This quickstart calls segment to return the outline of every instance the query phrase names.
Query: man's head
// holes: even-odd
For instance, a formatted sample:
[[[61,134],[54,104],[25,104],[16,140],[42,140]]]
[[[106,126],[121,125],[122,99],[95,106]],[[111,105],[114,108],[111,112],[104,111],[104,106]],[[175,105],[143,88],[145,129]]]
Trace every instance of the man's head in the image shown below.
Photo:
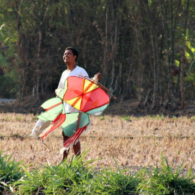
[[[76,56],[75,62],[78,58],[79,56],[79,53],[75,48],[71,47],[67,47],[64,52],[64,54],[67,50],[72,51],[73,55]]]
[[[78,56],[78,51],[75,49],[71,47],[67,47],[65,50],[63,57],[63,61],[65,62],[67,66],[73,66],[71,65],[75,66],[75,61],[77,60]]]

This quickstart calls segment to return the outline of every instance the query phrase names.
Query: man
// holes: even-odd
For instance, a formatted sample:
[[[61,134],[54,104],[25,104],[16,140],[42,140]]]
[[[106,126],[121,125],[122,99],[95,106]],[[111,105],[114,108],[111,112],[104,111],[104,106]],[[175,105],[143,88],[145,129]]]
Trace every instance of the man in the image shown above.
[[[76,66],[76,61],[78,58],[78,51],[75,49],[71,47],[67,47],[65,50],[63,57],[63,61],[64,61],[67,67],[67,69],[62,73],[58,86],[58,88],[56,91],[56,94],[58,89],[59,89],[64,87],[65,80],[70,76],[79,76],[88,77],[88,75],[86,71],[82,68],[77,65]],[[73,128],[72,132],[64,130],[62,132],[63,139],[63,143],[68,140],[68,138],[74,134],[74,130]],[[64,102],[64,105],[66,113],[70,113],[77,112],[79,111],[70,105]],[[80,141],[78,141],[77,144],[73,145],[73,149],[76,156],[80,155],[81,151]],[[94,77],[95,80],[98,81],[101,79],[101,74],[99,73],[97,73]],[[64,151],[63,156],[63,160],[67,158],[69,151]]]
[[[63,61],[64,61],[67,67],[67,69],[62,73],[58,86],[58,87],[55,91],[57,95],[58,93],[58,91],[62,88],[64,88],[64,85],[67,78],[71,76],[79,76],[88,77],[88,75],[86,71],[82,68],[75,64],[78,57],[78,51],[75,49],[71,47],[67,47],[65,50],[63,57]],[[45,122],[39,119],[36,124],[32,132],[31,136],[36,138],[37,137],[42,133],[45,128],[49,128],[48,127],[50,124],[50,122]],[[64,128],[62,132],[63,140],[63,144],[67,141],[69,137],[73,135],[75,133],[75,129],[69,128],[65,129]],[[64,101],[64,105],[65,111],[66,113],[70,113],[79,112],[78,110],[65,102]],[[80,143],[78,140],[77,144],[73,145],[73,149],[76,156],[80,155],[81,151]],[[101,75],[102,74],[98,73],[94,76],[93,80],[99,81],[101,79]],[[69,151],[69,150],[63,152],[63,160],[67,158]]]

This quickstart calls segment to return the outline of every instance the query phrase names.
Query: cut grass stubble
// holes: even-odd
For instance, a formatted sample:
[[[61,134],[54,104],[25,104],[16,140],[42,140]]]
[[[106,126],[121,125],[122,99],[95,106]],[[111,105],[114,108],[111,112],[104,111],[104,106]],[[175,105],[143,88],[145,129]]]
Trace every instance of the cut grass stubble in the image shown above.
[[[119,165],[123,167],[154,167],[161,162],[161,154],[167,157],[169,162],[175,162],[175,166],[179,165],[185,161],[186,169],[192,166],[195,170],[195,121],[191,118],[184,117],[176,118],[170,118],[162,116],[150,117],[142,117],[138,118],[131,116],[124,116],[122,117],[116,116],[105,115],[101,117],[91,117],[92,124],[90,126],[88,130],[81,138],[82,151],[88,150],[87,160],[100,158],[100,160],[93,162],[98,166],[114,166],[113,157]],[[59,128],[46,138],[44,142],[46,145],[42,144],[42,142],[29,137],[29,135],[36,121],[33,115],[12,114],[6,113],[8,114],[0,114],[0,148],[7,154],[12,155],[12,158],[19,162],[21,160],[25,163],[29,163],[31,168],[37,166],[43,166],[48,162],[53,165],[57,165],[61,160],[59,152],[62,147],[61,129]],[[74,156],[72,150],[70,152],[70,157]]]

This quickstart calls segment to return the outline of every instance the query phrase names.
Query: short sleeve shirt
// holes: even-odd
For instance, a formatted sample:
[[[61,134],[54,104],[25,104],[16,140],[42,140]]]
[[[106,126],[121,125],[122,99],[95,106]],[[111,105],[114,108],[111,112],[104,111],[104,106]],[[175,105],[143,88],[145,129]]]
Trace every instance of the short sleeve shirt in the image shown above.
[[[60,79],[58,86],[58,88],[63,88],[65,83],[65,81],[68,77],[73,76],[79,76],[88,77],[88,74],[82,67],[76,66],[75,69],[71,70],[73,71],[68,70],[68,69],[63,72]],[[66,113],[71,113],[78,112],[78,110],[65,102],[64,101],[64,105]]]

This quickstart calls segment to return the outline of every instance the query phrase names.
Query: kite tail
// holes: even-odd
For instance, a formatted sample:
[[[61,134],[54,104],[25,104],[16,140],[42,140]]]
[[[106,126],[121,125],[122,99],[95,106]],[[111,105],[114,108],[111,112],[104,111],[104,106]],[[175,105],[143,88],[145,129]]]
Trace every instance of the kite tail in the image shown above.
[[[87,125],[83,127],[78,129],[75,134],[72,135],[64,144],[63,151],[66,150],[68,150],[70,147],[78,142],[81,135],[87,128]]]
[[[59,114],[57,118],[56,116],[56,119],[53,121],[52,126],[49,130],[44,131],[40,136],[41,136],[41,140],[42,140],[50,133],[60,126],[66,119],[66,115],[64,114]]]

